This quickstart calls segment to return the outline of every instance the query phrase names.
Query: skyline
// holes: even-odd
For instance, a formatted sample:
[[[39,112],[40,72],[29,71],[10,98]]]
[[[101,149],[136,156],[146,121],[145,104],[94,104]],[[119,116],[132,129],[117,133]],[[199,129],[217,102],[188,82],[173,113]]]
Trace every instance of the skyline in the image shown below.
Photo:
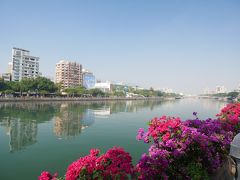
[[[2,0],[0,4],[0,41],[0,73],[6,72],[8,63],[11,59],[11,48],[17,47],[30,50],[32,55],[40,57],[40,71],[45,76],[55,77],[55,65],[59,60],[64,59],[80,63],[95,74],[98,79],[131,83],[144,87],[162,88],[167,87],[171,88],[178,92],[197,94],[202,93],[204,88],[214,89],[216,85],[225,85],[228,90],[236,88],[240,82],[240,58],[240,1],[203,1],[199,2],[183,1],[173,1],[169,2],[155,1],[148,3],[141,1],[97,1],[93,2],[85,1],[73,1],[69,2],[63,1],[39,1],[35,2],[27,1],[10,1]],[[20,14],[17,10],[21,9]]]

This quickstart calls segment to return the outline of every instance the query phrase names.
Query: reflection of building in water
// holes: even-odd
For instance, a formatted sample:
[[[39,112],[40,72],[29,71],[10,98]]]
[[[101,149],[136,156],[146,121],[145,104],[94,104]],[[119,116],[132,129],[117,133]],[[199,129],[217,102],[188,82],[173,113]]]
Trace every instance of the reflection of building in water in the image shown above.
[[[6,128],[7,130],[7,135],[9,136],[9,140],[10,150],[12,152],[20,150],[24,148],[37,142],[37,124],[51,120],[58,106],[52,107],[54,106],[49,103],[48,104],[42,103],[30,103],[23,102],[19,103],[0,103],[0,125]]]
[[[66,104],[61,106],[60,112],[59,116],[57,116],[55,117],[54,128],[54,132],[58,137],[62,137],[75,136],[79,135],[82,131],[84,129],[91,125],[94,121],[94,117],[91,112],[85,109],[87,108],[80,109],[79,106],[74,106]]]
[[[86,110],[83,116],[82,123],[82,129],[84,129],[88,127],[93,124],[95,120],[95,116],[91,109],[86,109]]]
[[[7,130],[7,134],[8,134],[10,138],[9,139],[10,152],[12,152],[20,150],[27,146],[31,145],[37,142],[37,123],[35,122],[24,122],[20,120],[22,119],[14,119],[10,120],[6,120],[4,124],[6,126]]]
[[[96,118],[108,118],[110,116],[111,112],[110,106],[104,106],[104,107],[100,109],[92,110],[93,113]]]
[[[64,112],[62,116],[60,117],[55,117],[54,128],[54,133],[58,136],[60,137],[65,136],[75,136],[81,133],[82,127],[81,121],[82,117],[78,116],[74,116],[74,115],[68,112]]]

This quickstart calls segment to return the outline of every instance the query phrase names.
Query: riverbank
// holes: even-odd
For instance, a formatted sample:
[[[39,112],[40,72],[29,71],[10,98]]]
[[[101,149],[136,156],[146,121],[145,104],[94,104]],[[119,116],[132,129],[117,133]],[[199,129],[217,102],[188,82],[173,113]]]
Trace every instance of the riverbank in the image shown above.
[[[96,97],[86,98],[68,97],[19,97],[17,98],[0,98],[0,102],[35,102],[33,101],[40,102],[50,102],[55,101],[53,102],[62,101],[73,101],[77,102],[88,101],[124,101],[141,100],[175,100],[175,98],[171,98],[155,97],[136,97],[132,98],[118,97],[112,98],[114,97]]]

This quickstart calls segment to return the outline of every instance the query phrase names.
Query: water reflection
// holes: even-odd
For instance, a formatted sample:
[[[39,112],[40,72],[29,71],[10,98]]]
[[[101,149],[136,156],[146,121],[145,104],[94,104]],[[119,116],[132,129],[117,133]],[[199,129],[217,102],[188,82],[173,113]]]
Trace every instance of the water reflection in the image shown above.
[[[82,130],[90,126],[90,125],[94,123],[94,117],[92,113],[87,109],[86,105],[70,104],[64,103],[66,104],[61,104],[59,113],[54,117],[54,132],[56,136],[61,137],[76,136],[80,134]]]
[[[8,136],[9,136],[9,144],[10,152],[12,152],[20,150],[27,146],[31,145],[37,142],[37,124],[33,122],[21,122],[21,120],[19,119],[9,119],[4,121],[3,121],[2,125],[6,127],[6,131]]]
[[[63,139],[79,136],[83,130],[87,128],[93,124],[96,118],[108,118],[112,114],[122,112],[137,112],[146,109],[151,112],[155,108],[162,105],[164,103],[168,103],[170,102],[154,101],[119,101],[117,102],[88,102],[76,103],[66,102],[62,103],[58,102],[52,103],[38,103],[40,102],[32,103],[0,103],[0,126],[5,127],[6,134],[9,136],[9,146],[10,152],[18,151],[27,147],[37,142],[38,124],[40,123],[44,123],[48,121],[53,121],[53,132],[57,138],[65,138]]]
[[[214,109],[223,109],[221,108],[225,107],[226,103],[225,101],[214,100],[210,101],[206,99],[204,99],[202,100],[203,104],[203,107],[206,109],[210,109],[214,107],[216,108]]]
[[[0,125],[6,128],[6,133],[9,137],[9,146],[10,152],[14,152],[22,149],[37,142],[37,129],[38,131],[37,124],[43,122],[44,122],[52,118],[56,109],[51,105],[49,104],[47,105],[27,103],[21,103],[17,104],[0,104]]]

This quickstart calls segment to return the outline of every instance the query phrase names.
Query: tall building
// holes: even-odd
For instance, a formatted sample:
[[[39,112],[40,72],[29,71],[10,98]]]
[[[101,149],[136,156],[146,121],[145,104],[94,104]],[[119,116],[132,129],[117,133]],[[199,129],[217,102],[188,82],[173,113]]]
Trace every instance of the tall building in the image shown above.
[[[95,87],[96,79],[92,72],[86,71],[88,70],[83,69],[82,75],[83,79],[83,86],[87,89],[91,89]]]
[[[60,62],[56,64],[56,77],[55,79],[56,83],[60,83],[62,84],[62,88],[67,88],[71,87],[82,86],[82,65],[76,62],[72,62],[61,60]]]
[[[35,78],[39,76],[39,57],[32,56],[30,55],[30,51],[23,49],[17,48],[13,48],[12,51],[12,72],[11,70],[12,76],[12,80],[15,81],[19,81],[23,79],[24,78]]]
[[[215,94],[216,92],[216,94],[221,93],[226,93],[227,91],[225,87],[223,86],[216,86]]]

